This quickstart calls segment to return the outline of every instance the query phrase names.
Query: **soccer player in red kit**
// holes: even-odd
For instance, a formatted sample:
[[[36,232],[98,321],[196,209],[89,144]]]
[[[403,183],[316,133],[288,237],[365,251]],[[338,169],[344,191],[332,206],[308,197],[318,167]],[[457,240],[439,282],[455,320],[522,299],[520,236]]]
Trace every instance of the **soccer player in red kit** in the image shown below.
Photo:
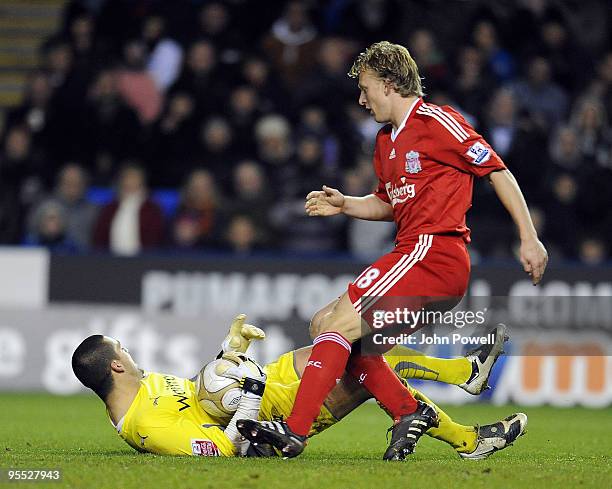
[[[489,144],[453,108],[425,103],[417,66],[405,47],[384,41],[374,44],[357,57],[348,76],[359,79],[359,104],[365,107],[378,123],[388,123],[377,134],[374,156],[374,166],[379,182],[374,193],[363,197],[344,196],[340,191],[326,186],[307,195],[306,210],[309,216],[329,216],[341,213],[359,219],[393,221],[397,224],[396,248],[371,265],[349,285],[346,293],[315,314],[310,325],[314,346],[303,375],[292,412],[287,421],[264,425],[252,420],[238,425],[241,433],[252,441],[273,443],[287,457],[297,456],[304,449],[308,432],[325,398],[345,369],[357,378],[393,416],[395,421],[390,445],[383,458],[387,460],[401,460],[411,453],[420,436],[436,422],[436,413],[431,407],[414,399],[404,388],[381,355],[362,353],[356,344],[368,331],[362,328],[362,318],[381,298],[392,297],[416,298],[433,297],[462,298],[468,286],[470,266],[466,245],[470,237],[465,215],[471,206],[473,177],[486,177],[517,226],[521,242],[520,261],[535,285],[541,280],[547,263],[547,252],[537,236],[526,203],[515,179]]]

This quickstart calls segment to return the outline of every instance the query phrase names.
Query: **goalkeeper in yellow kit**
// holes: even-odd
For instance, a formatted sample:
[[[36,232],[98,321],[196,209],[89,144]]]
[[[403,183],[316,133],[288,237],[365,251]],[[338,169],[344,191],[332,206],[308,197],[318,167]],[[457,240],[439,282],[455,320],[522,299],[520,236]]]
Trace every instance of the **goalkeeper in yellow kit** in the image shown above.
[[[243,394],[235,414],[230,420],[214,417],[200,407],[195,379],[178,378],[173,375],[143,372],[118,340],[100,335],[93,335],[84,340],[75,351],[72,358],[73,372],[82,383],[93,390],[105,403],[108,416],[121,438],[138,451],[169,455],[232,456],[238,455],[259,456],[274,455],[267,446],[251,446],[238,432],[236,422],[241,419],[273,420],[288,416],[291,411],[302,373],[310,353],[310,347],[288,352],[263,368],[259,375],[253,375],[253,370],[241,370],[241,364],[226,374],[242,381]],[[401,377],[436,380],[457,385],[474,394],[481,392],[486,386],[489,374],[505,340],[503,328],[496,332],[498,341],[485,350],[454,359],[440,359],[426,356],[404,347],[397,347],[386,355],[387,360]],[[527,420],[525,414],[519,413],[490,425],[478,426],[458,424],[424,395],[406,384],[415,398],[432,405],[438,413],[439,425],[428,430],[427,434],[448,443],[464,458],[481,459],[507,446],[524,433]],[[352,377],[346,373],[327,399],[311,431],[311,435],[317,434],[341,419],[372,396]],[[252,339],[263,339],[264,333],[258,328],[244,323],[245,315],[238,315],[221,347],[225,355],[233,358],[246,351]]]

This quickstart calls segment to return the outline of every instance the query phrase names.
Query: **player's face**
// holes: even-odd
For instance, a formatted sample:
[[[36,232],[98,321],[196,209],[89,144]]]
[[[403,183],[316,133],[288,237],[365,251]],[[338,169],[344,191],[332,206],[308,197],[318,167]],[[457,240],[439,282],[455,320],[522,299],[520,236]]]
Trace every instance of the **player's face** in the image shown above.
[[[141,376],[144,374],[144,370],[140,369],[131,356],[127,348],[122,345],[117,339],[111,338],[106,339],[114,344],[115,350],[118,356],[118,361],[124,368],[126,372],[132,373]]]
[[[368,69],[361,72],[359,76],[359,87],[360,89],[359,104],[369,110],[371,114],[377,122],[382,123],[388,122],[390,117],[389,108],[389,100],[386,91],[385,82],[372,71]]]

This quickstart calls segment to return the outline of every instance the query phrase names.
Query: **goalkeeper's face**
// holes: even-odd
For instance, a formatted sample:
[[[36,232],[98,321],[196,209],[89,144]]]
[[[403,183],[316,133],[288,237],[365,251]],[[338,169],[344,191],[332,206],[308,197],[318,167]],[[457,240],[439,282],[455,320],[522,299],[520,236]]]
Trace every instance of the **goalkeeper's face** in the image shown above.
[[[115,365],[111,365],[113,370],[117,371],[117,366],[128,374],[132,374],[141,377],[144,375],[144,371],[138,367],[138,366],[131,356],[127,348],[121,344],[119,340],[112,338],[108,337],[107,340],[113,343],[117,356],[118,357],[116,361],[114,359]]]

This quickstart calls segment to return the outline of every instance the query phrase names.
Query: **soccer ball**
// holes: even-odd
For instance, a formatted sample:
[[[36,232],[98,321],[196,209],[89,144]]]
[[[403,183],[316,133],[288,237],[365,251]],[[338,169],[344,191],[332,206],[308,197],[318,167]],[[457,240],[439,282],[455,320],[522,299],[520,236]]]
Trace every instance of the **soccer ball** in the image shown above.
[[[243,360],[238,357],[232,357],[231,359],[223,358],[215,360],[207,364],[200,372],[197,378],[196,385],[199,403],[202,408],[209,414],[215,417],[223,419],[231,419],[237,408],[242,395],[242,391],[238,381],[220,375],[228,369],[241,363],[245,363],[253,373],[253,376],[259,376],[259,370],[255,364],[249,359]]]

